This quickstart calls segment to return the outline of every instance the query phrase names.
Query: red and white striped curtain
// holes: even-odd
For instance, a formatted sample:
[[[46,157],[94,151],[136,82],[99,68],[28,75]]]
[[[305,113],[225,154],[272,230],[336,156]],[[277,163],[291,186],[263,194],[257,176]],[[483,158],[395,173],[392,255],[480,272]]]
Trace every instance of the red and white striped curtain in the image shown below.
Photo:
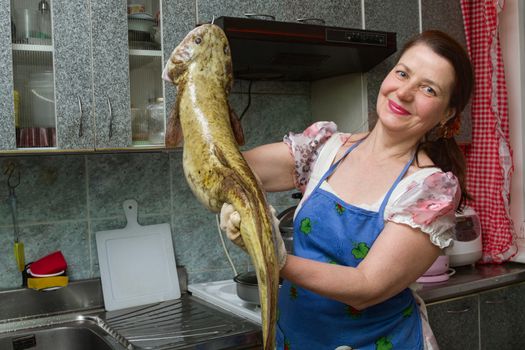
[[[475,89],[472,102],[472,144],[464,148],[468,169],[468,189],[475,199],[469,203],[480,216],[483,235],[483,254],[482,261],[486,263],[500,263],[506,261],[516,252],[514,231],[509,209],[510,191],[510,183],[513,170],[512,153],[509,142],[509,123],[507,103],[507,93],[498,32],[498,13],[503,10],[504,0],[461,0],[468,51],[474,66],[475,80]]]

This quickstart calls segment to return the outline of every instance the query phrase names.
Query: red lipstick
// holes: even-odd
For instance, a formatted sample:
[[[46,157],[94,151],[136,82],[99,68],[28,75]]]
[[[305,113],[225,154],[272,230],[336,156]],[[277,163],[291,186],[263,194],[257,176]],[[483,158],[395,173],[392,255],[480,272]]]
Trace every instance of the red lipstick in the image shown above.
[[[403,115],[408,115],[411,113],[405,109],[401,106],[389,99],[388,102],[389,109],[394,113],[396,114]]]

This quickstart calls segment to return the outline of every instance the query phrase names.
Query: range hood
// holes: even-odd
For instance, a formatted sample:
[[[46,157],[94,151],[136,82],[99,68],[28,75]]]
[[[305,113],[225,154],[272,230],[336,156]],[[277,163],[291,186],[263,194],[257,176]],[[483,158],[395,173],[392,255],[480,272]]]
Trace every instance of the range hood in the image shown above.
[[[220,17],[213,22],[225,31],[231,47],[234,79],[259,80],[312,81],[351,73],[366,72],[396,51],[396,33],[389,32],[333,27],[295,22],[283,22],[250,18]]]

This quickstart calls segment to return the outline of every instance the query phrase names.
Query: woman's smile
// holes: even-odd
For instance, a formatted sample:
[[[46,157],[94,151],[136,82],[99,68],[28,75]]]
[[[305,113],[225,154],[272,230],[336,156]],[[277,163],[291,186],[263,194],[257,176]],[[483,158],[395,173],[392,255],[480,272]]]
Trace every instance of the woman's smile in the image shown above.
[[[405,109],[401,106],[394,102],[393,100],[389,99],[388,100],[388,106],[391,112],[395,113],[393,114],[404,115],[410,115],[410,112]]]

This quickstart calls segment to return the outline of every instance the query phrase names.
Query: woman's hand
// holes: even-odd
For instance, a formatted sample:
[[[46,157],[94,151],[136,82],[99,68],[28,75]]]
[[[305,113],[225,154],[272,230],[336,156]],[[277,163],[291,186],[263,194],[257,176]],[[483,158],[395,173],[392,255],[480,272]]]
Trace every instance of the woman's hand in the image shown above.
[[[242,239],[240,232],[240,222],[241,220],[240,215],[234,208],[232,204],[224,203],[221,209],[220,214],[220,223],[219,225],[221,230],[226,233],[227,236],[231,241],[242,249],[246,251],[246,248]]]
[[[240,215],[231,204],[224,203],[221,209],[220,216],[220,227],[231,241],[245,251],[247,250],[241,236],[240,229],[241,219]],[[276,217],[276,210],[270,205],[272,232],[272,238],[274,242],[279,269],[282,269],[286,262],[287,254],[284,243],[279,228],[279,221]]]

